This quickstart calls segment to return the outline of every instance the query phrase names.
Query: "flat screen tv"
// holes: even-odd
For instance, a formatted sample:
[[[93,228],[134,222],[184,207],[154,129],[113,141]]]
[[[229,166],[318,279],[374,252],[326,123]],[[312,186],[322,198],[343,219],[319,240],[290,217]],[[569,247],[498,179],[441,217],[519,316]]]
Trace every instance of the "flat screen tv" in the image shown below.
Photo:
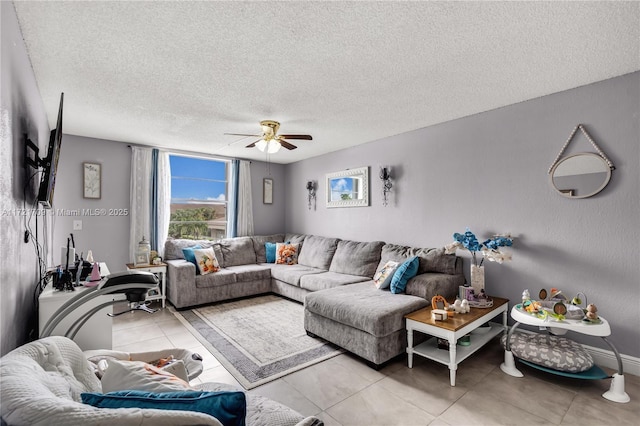
[[[64,93],[61,94],[58,114],[56,128],[51,131],[47,154],[45,158],[42,159],[43,169],[38,196],[38,201],[46,208],[52,208],[53,204],[53,200],[58,163],[61,147],[62,135],[63,131],[62,128],[63,106]]]

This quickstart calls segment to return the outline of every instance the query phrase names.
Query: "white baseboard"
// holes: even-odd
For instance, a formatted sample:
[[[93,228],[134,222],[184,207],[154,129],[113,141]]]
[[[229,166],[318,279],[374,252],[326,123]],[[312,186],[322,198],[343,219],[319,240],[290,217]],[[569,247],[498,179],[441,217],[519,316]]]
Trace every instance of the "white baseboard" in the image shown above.
[[[617,360],[613,351],[586,345],[582,345],[591,355],[597,365],[613,369],[617,371],[618,367]],[[620,356],[622,361],[624,374],[630,374],[640,376],[640,358],[622,354]]]

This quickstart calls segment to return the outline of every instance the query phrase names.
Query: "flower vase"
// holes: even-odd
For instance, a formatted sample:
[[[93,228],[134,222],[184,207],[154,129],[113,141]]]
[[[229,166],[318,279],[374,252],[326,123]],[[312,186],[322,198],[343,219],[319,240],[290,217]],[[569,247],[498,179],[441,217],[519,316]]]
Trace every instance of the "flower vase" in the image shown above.
[[[484,279],[484,266],[478,266],[471,264],[471,285],[474,291],[474,293],[477,297],[481,292],[482,289],[483,291],[485,286]]]

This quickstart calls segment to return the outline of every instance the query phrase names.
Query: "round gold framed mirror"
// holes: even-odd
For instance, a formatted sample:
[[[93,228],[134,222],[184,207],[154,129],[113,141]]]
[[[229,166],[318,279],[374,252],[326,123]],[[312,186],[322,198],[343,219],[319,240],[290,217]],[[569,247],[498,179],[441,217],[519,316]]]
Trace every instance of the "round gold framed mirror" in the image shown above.
[[[604,189],[609,182],[611,177],[611,169],[604,158],[594,153],[580,153],[561,158],[553,167],[550,174],[552,186],[563,196],[569,198],[587,198],[595,195]]]

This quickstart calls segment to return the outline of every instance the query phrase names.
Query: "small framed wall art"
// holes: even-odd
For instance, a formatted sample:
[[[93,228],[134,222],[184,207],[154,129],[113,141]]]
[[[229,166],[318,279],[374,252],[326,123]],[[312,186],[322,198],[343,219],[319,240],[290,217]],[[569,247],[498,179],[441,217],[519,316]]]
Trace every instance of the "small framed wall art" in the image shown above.
[[[263,203],[266,204],[273,204],[273,179],[271,178],[264,178],[263,181]]]
[[[101,164],[84,162],[83,165],[83,197],[90,199],[101,199]]]

